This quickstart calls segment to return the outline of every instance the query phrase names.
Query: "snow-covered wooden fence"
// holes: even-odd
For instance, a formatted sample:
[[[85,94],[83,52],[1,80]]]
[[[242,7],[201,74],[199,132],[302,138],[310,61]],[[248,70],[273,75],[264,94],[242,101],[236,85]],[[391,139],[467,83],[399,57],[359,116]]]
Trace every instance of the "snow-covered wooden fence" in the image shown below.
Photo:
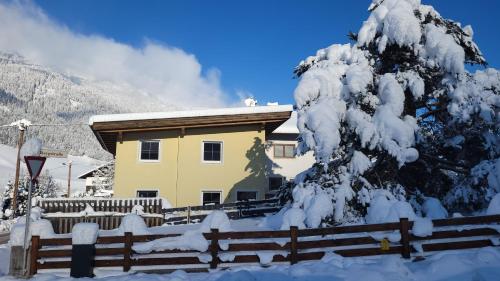
[[[142,206],[145,213],[149,213],[162,214],[162,198],[82,198],[45,198],[37,200],[37,206],[43,209],[45,213],[76,213],[84,211],[88,205],[96,212],[106,212],[129,213],[131,212],[133,207],[137,205]]]
[[[230,203],[214,205],[198,206],[192,206],[176,208],[162,209],[162,198],[156,198],[104,199],[90,199],[73,198],[69,199],[40,199],[36,205],[44,210],[43,217],[51,222],[56,233],[59,234],[70,233],[72,228],[76,223],[83,222],[91,222],[98,223],[101,230],[108,230],[116,228],[120,225],[122,218],[125,214],[133,212],[134,206],[139,205],[143,207],[143,212],[142,216],[149,227],[160,226],[165,223],[170,224],[187,224],[201,221],[213,210],[223,210],[232,219],[246,218],[250,217],[263,216],[264,214],[277,212],[280,208],[278,199],[271,199]],[[88,205],[92,208],[92,213],[84,213]]]
[[[215,229],[203,235],[209,242],[208,250],[203,252],[192,250],[166,250],[144,254],[136,253],[132,245],[168,237],[180,237],[180,234],[158,235],[134,235],[127,233],[123,236],[101,237],[97,238],[94,266],[98,268],[115,267],[121,268],[125,271],[133,270],[144,271],[170,271],[181,269],[188,271],[203,271],[216,268],[225,268],[241,264],[260,264],[266,265],[282,263],[295,263],[308,260],[319,260],[329,253],[333,253],[347,257],[352,257],[395,254],[404,258],[421,257],[427,252],[498,246],[500,222],[500,215],[432,220],[434,228],[431,235],[425,237],[417,236],[412,232],[413,222],[403,218],[399,222],[378,224],[345,226],[311,229],[298,229],[294,226],[289,230],[271,231],[220,232]],[[30,273],[34,275],[38,270],[71,268],[71,238],[42,239],[33,235],[31,251]]]
[[[188,224],[194,222],[198,222],[204,219],[208,213],[214,210],[222,210],[227,214],[229,218],[234,219],[262,216],[265,214],[277,212],[281,209],[279,199],[275,198],[270,199],[245,201],[230,203],[212,205],[198,206],[193,206],[165,209],[161,211],[165,214],[165,223],[170,224]]]

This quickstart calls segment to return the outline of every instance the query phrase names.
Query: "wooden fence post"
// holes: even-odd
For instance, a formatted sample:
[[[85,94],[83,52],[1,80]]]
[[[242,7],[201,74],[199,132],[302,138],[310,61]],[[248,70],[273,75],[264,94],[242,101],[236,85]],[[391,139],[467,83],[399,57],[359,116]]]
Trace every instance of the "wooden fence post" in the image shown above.
[[[187,224],[190,224],[191,222],[191,206],[188,206],[187,211]]]
[[[29,270],[29,276],[31,276],[37,273],[37,267],[38,251],[40,247],[40,237],[38,236],[32,236],[31,243],[30,257]]]
[[[400,229],[401,239],[402,249],[402,253],[401,253],[403,258],[408,259],[411,257],[410,252],[410,245],[409,226],[409,222],[408,218],[400,218]]]
[[[290,247],[290,264],[296,264],[298,260],[297,259],[297,255],[298,249],[297,251],[298,233],[298,227],[296,226],[291,226],[290,229],[290,236],[291,240]]]
[[[133,245],[132,237],[132,233],[130,232],[125,232],[125,235],[124,240],[125,238],[124,245],[124,257],[123,270],[124,272],[128,272],[131,268],[131,261],[132,243]]]
[[[218,264],[218,252],[219,248],[218,241],[218,236],[219,230],[217,229],[211,229],[211,241],[210,250],[212,258],[211,262],[210,263],[210,268],[212,269],[216,269]]]

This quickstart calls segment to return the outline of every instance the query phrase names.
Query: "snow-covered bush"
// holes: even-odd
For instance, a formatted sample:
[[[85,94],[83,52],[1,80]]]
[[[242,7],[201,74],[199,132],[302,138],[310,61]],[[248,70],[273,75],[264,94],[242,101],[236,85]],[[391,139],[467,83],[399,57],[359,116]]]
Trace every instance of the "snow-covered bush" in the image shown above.
[[[34,186],[32,192],[32,196],[34,199],[39,198],[53,198],[57,197],[57,194],[61,187],[52,177],[48,172],[43,172],[39,177],[37,182]],[[26,210],[28,195],[30,184],[30,179],[27,177],[20,177],[19,182],[19,189],[17,199],[17,209],[15,213],[16,216],[24,215]],[[3,193],[2,202],[2,208],[4,217],[6,218],[10,217],[12,205],[14,185],[13,179],[12,181],[9,181]]]
[[[77,245],[84,245],[95,244],[97,240],[99,229],[99,225],[96,223],[78,223],[73,226],[72,231],[72,244]]]
[[[431,6],[422,5],[419,0],[374,0],[368,9],[371,13],[358,32],[349,34],[353,44],[334,44],[301,62],[294,71],[300,80],[294,94],[298,112],[298,125],[300,132],[299,155],[313,149],[318,163],[298,187],[307,190],[312,186],[317,194],[319,185],[333,202],[332,218],[337,222],[354,221],[364,217],[378,189],[388,191],[399,201],[405,201],[410,193],[439,198],[449,210],[476,210],[484,207],[494,194],[500,192],[500,128],[499,124],[500,90],[500,72],[494,69],[478,70],[472,74],[464,68],[465,63],[487,65],[474,41],[472,28],[444,18]]]
[[[140,216],[136,214],[128,214],[123,217],[120,225],[118,229],[122,234],[127,232],[131,232],[134,235],[145,235],[150,234],[147,226],[143,218]]]
[[[206,216],[202,222],[200,227],[201,231],[206,233],[211,232],[211,229],[217,229],[221,232],[228,232],[232,230],[230,225],[230,221],[229,218],[225,212],[220,210],[215,210]]]

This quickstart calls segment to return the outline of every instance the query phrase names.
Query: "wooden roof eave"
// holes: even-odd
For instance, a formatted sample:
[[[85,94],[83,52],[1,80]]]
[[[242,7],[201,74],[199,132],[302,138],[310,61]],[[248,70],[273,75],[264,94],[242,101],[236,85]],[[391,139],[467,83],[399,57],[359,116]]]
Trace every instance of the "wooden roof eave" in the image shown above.
[[[291,111],[282,112],[259,114],[255,114],[240,116],[222,116],[200,117],[191,117],[175,118],[159,120],[154,119],[146,120],[119,121],[103,122],[96,122],[90,126],[94,134],[103,148],[114,155],[116,152],[116,143],[119,133],[128,132],[155,131],[180,129],[212,127],[225,126],[233,126],[255,124],[262,124],[265,130],[266,136],[290,118]],[[107,141],[103,139],[102,135],[106,136]]]

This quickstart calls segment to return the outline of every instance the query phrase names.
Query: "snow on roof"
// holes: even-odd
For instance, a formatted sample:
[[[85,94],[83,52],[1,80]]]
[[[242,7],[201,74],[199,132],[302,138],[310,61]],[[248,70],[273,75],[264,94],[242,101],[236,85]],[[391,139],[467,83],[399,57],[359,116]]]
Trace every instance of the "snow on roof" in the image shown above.
[[[295,111],[293,111],[290,118],[280,126],[273,131],[273,133],[282,134],[298,134],[299,132],[299,130],[297,126],[297,112]]]
[[[175,118],[194,117],[214,116],[223,115],[253,114],[262,113],[268,113],[292,111],[294,106],[290,105],[274,105],[272,106],[266,106],[244,107],[231,108],[209,109],[193,110],[179,111],[163,112],[141,113],[128,113],[122,114],[100,115],[91,116],[89,120],[89,125],[100,122],[128,121]]]
[[[76,178],[81,179],[85,179],[85,178],[90,176],[96,171],[102,168],[107,166],[113,162],[108,162],[106,163],[105,163],[83,173]]]

